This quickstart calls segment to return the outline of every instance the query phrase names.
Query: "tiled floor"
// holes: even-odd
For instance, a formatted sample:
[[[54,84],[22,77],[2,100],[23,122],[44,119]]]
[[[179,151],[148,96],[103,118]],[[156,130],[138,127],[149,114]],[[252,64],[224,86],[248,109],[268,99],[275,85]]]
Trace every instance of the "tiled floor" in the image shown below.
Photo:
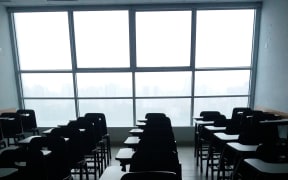
[[[182,165],[182,180],[204,180],[211,179],[211,177],[206,178],[205,175],[205,173],[201,174],[200,172],[200,168],[196,166],[196,162],[194,156],[194,148],[191,146],[178,146],[179,160]],[[119,161],[115,160],[115,156],[118,151],[121,147],[113,147],[112,150],[112,161],[111,165],[119,165]],[[204,166],[204,170],[205,172],[205,168]]]

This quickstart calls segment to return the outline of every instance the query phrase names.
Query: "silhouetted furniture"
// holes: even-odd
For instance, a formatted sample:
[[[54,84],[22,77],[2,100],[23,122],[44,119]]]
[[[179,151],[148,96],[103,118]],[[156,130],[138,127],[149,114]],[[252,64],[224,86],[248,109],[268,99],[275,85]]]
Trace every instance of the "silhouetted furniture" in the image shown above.
[[[89,164],[88,168],[92,171],[89,171],[89,173],[93,174],[96,179],[97,177],[97,169],[99,169],[99,176],[101,175],[100,171],[102,163],[102,162],[99,157],[101,152],[99,152],[99,150],[97,147],[96,138],[94,128],[92,123],[88,121],[83,120],[84,117],[81,117],[76,120],[78,121],[72,121],[68,123],[68,127],[76,128],[80,130],[82,129],[85,131],[81,132],[83,143],[83,148],[84,156],[88,165],[90,161],[93,166],[90,166]]]
[[[43,153],[39,150],[29,150],[18,148],[20,149],[12,149],[3,151],[0,156],[0,167],[11,168],[15,168],[18,170],[17,174],[13,174],[16,176],[14,180],[19,179],[40,180],[47,180],[47,172],[45,159]]]
[[[165,171],[147,171],[143,172],[131,172],[124,174],[121,178],[121,180],[178,180],[176,173]]]
[[[109,164],[112,157],[111,156],[111,148],[110,135],[107,128],[107,124],[106,117],[104,113],[86,113],[85,116],[87,118],[98,119],[99,121],[101,141],[99,142],[104,143],[105,160],[106,160],[105,164],[105,168]]]
[[[36,137],[31,140],[28,147],[31,151],[44,150],[42,149],[47,150],[51,151],[51,152],[47,158],[45,158],[46,163],[48,180],[67,180],[71,178],[71,172],[70,168],[68,164],[68,153],[66,143],[67,143],[63,137],[54,137],[50,136],[48,137]]]
[[[17,113],[2,113],[0,117],[5,117],[8,119],[2,119],[1,122],[3,134],[4,138],[7,140],[7,144],[8,146],[17,144],[18,141],[25,138],[24,132],[23,130],[21,116]],[[9,141],[13,138],[13,142]]]
[[[2,129],[1,120],[0,121],[0,149],[5,148],[7,146],[6,143],[5,138],[4,138]]]
[[[83,178],[83,171],[84,169],[86,173],[86,179],[89,179],[88,168],[87,163],[84,156],[85,139],[81,134],[79,129],[70,127],[59,127],[53,129],[48,137],[64,137],[69,138],[69,139],[65,145],[66,145],[67,151],[68,165],[71,170],[72,175],[73,174],[77,174],[80,176],[80,180],[84,179]]]
[[[39,135],[40,134],[39,131],[37,124],[36,118],[35,111],[31,109],[18,109],[17,112],[21,117],[22,121],[23,131],[26,132],[32,132],[34,136],[35,135]]]

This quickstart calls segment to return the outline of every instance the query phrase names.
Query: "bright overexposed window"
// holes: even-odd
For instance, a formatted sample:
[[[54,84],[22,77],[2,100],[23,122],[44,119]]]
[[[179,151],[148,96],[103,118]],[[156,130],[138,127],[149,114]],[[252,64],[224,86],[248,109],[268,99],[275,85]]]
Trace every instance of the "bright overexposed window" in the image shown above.
[[[196,48],[196,52],[195,63],[197,68],[206,67],[226,67],[249,66],[251,65],[251,63],[254,23],[254,10],[197,10],[197,15]]]
[[[190,66],[191,23],[191,11],[157,11],[153,12],[136,12],[136,45],[137,67],[160,67],[183,66]]]
[[[30,109],[34,109],[36,115],[37,121],[37,125],[40,127],[56,127],[59,125],[67,125],[67,123],[71,120],[75,120],[76,118],[75,108],[75,104],[73,100],[63,99],[36,99],[38,100],[32,99],[27,99],[23,102],[25,103],[25,108]]]
[[[130,59],[129,34],[128,10],[119,10],[117,11],[77,11],[73,13],[74,17],[75,37],[76,45],[77,67],[80,68],[99,68],[122,67],[130,67]]]
[[[69,34],[68,17],[67,12],[29,12],[25,13],[14,13],[15,26],[18,50],[19,62],[21,70],[43,70],[66,69],[71,69],[71,58],[70,45]]]
[[[107,126],[112,127],[129,127],[133,126],[133,106],[132,99],[82,99],[84,100],[79,100],[79,106],[80,116],[84,116],[87,113],[92,113],[99,112],[104,113],[106,118],[107,124]]]
[[[136,119],[144,119],[146,113],[154,113],[152,112],[161,113],[165,113],[167,117],[169,117],[171,121],[172,126],[189,126],[190,124],[191,100],[190,98],[172,98],[168,99],[137,99],[136,102]]]
[[[247,95],[249,94],[250,82],[250,70],[228,70],[224,71],[196,71],[195,74],[195,95],[198,96],[225,95]]]
[[[74,96],[73,85],[73,81],[72,74],[70,73],[22,73],[22,80],[23,96],[26,97],[72,97]]]
[[[226,116],[226,118],[231,118],[233,108],[236,107],[247,107],[248,105],[248,97],[217,97],[213,98],[195,98],[194,101],[194,117],[199,117],[201,111],[218,111],[222,114]]]
[[[132,95],[132,74],[130,73],[78,73],[77,75],[78,93],[79,97],[131,97]]]
[[[136,73],[135,80],[136,78],[136,95],[139,96],[190,96],[191,94],[191,72],[138,72],[140,73]]]

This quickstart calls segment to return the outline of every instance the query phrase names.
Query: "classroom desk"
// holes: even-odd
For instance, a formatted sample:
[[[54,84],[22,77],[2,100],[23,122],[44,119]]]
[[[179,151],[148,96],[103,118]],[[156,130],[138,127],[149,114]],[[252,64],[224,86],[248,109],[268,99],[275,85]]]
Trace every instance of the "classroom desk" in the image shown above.
[[[138,137],[142,135],[144,131],[143,129],[137,128],[136,129],[132,129],[128,132],[133,136],[138,136]]]
[[[226,175],[224,174],[228,171],[234,171],[234,169],[240,161],[242,159],[255,156],[258,145],[247,145],[241,144],[237,142],[228,142],[224,147],[219,160],[219,164],[217,174],[217,179],[221,179],[225,177]],[[232,166],[231,169],[226,169],[227,166]],[[221,176],[220,174],[221,172]]]
[[[106,168],[101,176],[99,180],[120,180],[121,178],[126,172],[124,172],[121,170],[121,166],[110,166]]]
[[[132,157],[135,151],[131,148],[121,148],[118,152],[115,157],[116,160],[120,161],[120,166],[122,166],[122,170],[121,168],[122,171],[126,171],[126,165],[127,165],[131,163]]]
[[[258,180],[264,180],[262,179],[268,180],[272,179],[279,180],[287,180],[288,178],[288,163],[272,163],[264,162],[263,160],[255,158],[249,158],[243,160],[236,174],[237,175],[241,177],[246,178]]]
[[[13,179],[14,179],[18,172],[18,169],[16,168],[0,168],[0,179],[8,179],[13,177]]]
[[[194,141],[195,145],[193,146],[195,146],[194,151],[194,157],[196,157],[198,159],[197,155],[197,151],[199,147],[199,139],[198,141],[199,135],[199,127],[209,125],[213,125],[214,123],[214,121],[205,121],[201,120],[204,118],[200,117],[195,117],[193,121],[195,123],[194,136]],[[198,164],[198,160],[197,161],[197,166]]]
[[[131,136],[127,138],[124,142],[124,144],[128,146],[130,148],[136,149],[137,146],[140,140],[139,137],[135,136]]]
[[[146,122],[137,122],[136,125],[138,128],[143,129],[144,129],[145,125],[146,127]]]

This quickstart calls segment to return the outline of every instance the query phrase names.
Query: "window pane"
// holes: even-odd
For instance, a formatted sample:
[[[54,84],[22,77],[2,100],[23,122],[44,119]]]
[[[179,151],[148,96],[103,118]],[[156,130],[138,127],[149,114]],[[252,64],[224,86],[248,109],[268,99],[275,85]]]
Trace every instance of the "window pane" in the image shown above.
[[[74,12],[75,37],[76,43],[77,64],[79,68],[89,68],[124,67],[130,67],[129,44],[129,32],[128,11],[88,11],[84,12],[80,12]]]
[[[71,64],[70,43],[69,39],[68,18],[66,12],[31,12],[27,13],[15,13],[14,15],[16,31],[20,68],[23,70],[33,70],[38,69],[38,70],[61,69],[71,69]]]
[[[78,95],[81,97],[131,97],[132,95],[132,77],[131,73],[78,73],[77,75],[78,89]]]
[[[136,95],[139,96],[191,96],[191,79],[192,75],[191,72],[144,72],[139,73],[136,73]]]
[[[83,116],[87,113],[95,113],[99,112],[100,113],[104,113],[106,117],[107,125],[109,127],[132,127],[133,125],[133,109],[132,100],[130,99],[105,99],[101,100],[79,100],[79,103],[80,115]]]
[[[137,58],[137,67],[153,67],[182,66],[190,66],[190,52],[191,30],[191,11],[162,11],[160,12],[136,12],[136,36]]]
[[[74,100],[58,99],[56,100],[25,100],[25,108],[30,109],[34,109],[36,114],[37,121],[37,125],[40,127],[55,127],[58,125],[64,125],[66,124],[70,121],[68,120],[72,120],[76,119],[75,106]]]
[[[203,11],[197,11],[197,19],[196,52],[196,67],[225,67],[246,66],[250,66],[251,64],[252,40],[253,36],[254,10],[208,10]]]
[[[24,97],[72,97],[74,96],[72,74],[68,73],[34,73],[28,74],[24,73],[23,75],[22,73],[22,81],[23,93]]]
[[[249,93],[250,71],[248,70],[237,70],[233,71],[199,71],[195,72],[195,95],[198,96],[221,95],[248,95]]]
[[[218,111],[222,114],[226,116],[226,118],[231,118],[233,108],[236,107],[247,107],[248,105],[248,97],[222,97],[224,98],[218,97],[220,98],[195,98],[194,103],[194,117],[198,117],[199,116],[201,111]]]
[[[156,112],[165,113],[171,120],[172,126],[190,126],[190,115],[191,99],[187,98],[188,99],[137,99],[136,102],[136,113],[137,111],[136,119],[142,119],[144,118],[146,113],[151,113]]]

